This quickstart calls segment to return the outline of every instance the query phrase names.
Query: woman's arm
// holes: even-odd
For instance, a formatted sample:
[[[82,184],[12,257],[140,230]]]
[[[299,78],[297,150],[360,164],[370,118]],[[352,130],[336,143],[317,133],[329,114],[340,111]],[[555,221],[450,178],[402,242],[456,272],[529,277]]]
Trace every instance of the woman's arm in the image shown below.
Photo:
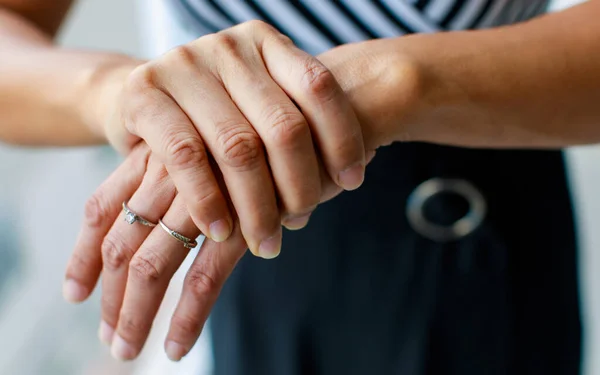
[[[7,8],[8,0],[0,0],[5,7],[0,16],[0,52],[9,55],[0,65],[0,140],[23,144],[52,145],[82,145],[108,140],[118,150],[126,153],[142,139],[165,165],[198,228],[211,239],[223,241],[232,233],[233,218],[225,196],[231,197],[245,238],[253,252],[270,258],[280,251],[281,222],[296,229],[306,225],[307,217],[321,200],[321,183],[331,180],[340,187],[350,190],[359,187],[364,180],[365,154],[362,130],[351,105],[330,71],[314,57],[296,47],[291,40],[263,22],[247,22],[198,39],[175,49],[152,61],[143,63],[131,58],[114,54],[75,51],[54,47],[49,36]],[[46,30],[53,32],[68,3],[56,9],[38,0],[22,0],[33,10],[55,9]],[[90,206],[91,216],[102,216],[106,208],[100,198]],[[222,176],[227,194],[218,179]]]
[[[110,53],[76,51],[58,48],[53,44],[52,39],[70,6],[72,0],[0,0],[0,141],[18,144],[37,145],[56,145],[63,146],[92,144],[106,141],[99,119],[101,113],[106,112],[97,96],[103,95],[112,90],[116,94],[118,87],[96,84],[100,81],[108,82],[102,78],[104,74],[126,74],[140,62],[132,58]],[[123,71],[111,69],[116,65],[124,66]]]
[[[389,134],[394,134],[390,140],[413,140],[473,147],[557,147],[600,142],[600,1],[594,0],[559,13],[547,15],[521,24],[488,30],[420,35],[373,42],[373,50],[393,51],[396,63],[389,76],[399,91],[395,97],[384,90],[379,96],[380,106],[388,115]],[[411,106],[403,105],[406,101],[406,60],[411,61],[417,68],[411,70]],[[362,111],[361,120],[367,121],[369,113]]]

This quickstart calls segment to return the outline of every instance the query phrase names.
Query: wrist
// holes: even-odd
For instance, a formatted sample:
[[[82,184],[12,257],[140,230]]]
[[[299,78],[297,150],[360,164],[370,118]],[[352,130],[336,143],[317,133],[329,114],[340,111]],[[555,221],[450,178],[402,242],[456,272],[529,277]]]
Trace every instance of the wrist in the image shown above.
[[[408,56],[413,63],[418,74],[415,106],[411,112],[411,120],[401,125],[407,129],[407,140],[451,145],[465,147],[485,147],[528,142],[532,135],[522,127],[523,110],[522,103],[528,103],[539,94],[534,89],[540,85],[536,76],[537,59],[520,58],[534,47],[526,42],[516,25],[502,28],[479,31],[462,31],[431,34],[420,34],[393,40],[396,45],[392,49]],[[398,118],[402,114],[394,113]]]
[[[366,150],[373,150],[380,146],[389,144],[395,141],[405,141],[413,138],[418,122],[428,103],[423,99],[428,88],[426,73],[419,61],[404,52],[398,42],[405,38],[396,39],[380,39],[354,44],[350,44],[335,48],[319,56],[320,60],[332,71],[350,102],[362,126]]]
[[[407,116],[399,112],[394,113],[395,117],[403,120],[399,124],[394,141],[413,141],[460,145],[465,143],[469,127],[476,123],[479,131],[488,132],[484,128],[484,124],[490,124],[489,115],[484,111],[484,107],[476,104],[478,96],[472,88],[481,86],[482,76],[475,71],[481,50],[477,48],[479,34],[466,32],[450,32],[434,34],[420,34],[391,40],[396,45],[390,48],[411,61],[415,75],[410,108],[396,107],[399,111],[407,111]],[[401,85],[401,77],[396,77],[392,85]]]
[[[114,143],[120,143],[117,138],[125,136],[124,130],[112,129],[107,128],[108,121],[113,112],[124,83],[131,72],[143,62],[129,57],[121,56],[110,56],[106,60],[100,61],[90,68],[82,72],[80,80],[81,93],[77,107],[81,120],[88,128],[93,135],[103,142],[109,142],[120,151],[124,151],[121,146]]]

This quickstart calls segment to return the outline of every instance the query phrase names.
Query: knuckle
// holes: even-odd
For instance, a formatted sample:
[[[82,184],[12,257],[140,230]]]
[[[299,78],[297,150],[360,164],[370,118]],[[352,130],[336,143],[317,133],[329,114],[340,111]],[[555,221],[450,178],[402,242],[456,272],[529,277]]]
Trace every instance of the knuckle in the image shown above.
[[[205,184],[199,187],[199,193],[194,198],[194,202],[190,203],[189,212],[196,215],[196,217],[202,218],[206,217],[204,214],[207,209],[212,209],[225,205],[224,199],[220,191],[217,186],[210,184]]]
[[[124,93],[129,94],[136,94],[145,89],[149,87],[154,87],[155,77],[155,69],[151,63],[147,63],[136,67],[129,74],[125,80],[123,88]]]
[[[192,47],[188,45],[181,45],[172,49],[165,54],[162,59],[165,65],[170,66],[178,66],[191,67],[196,65],[196,57],[194,51]]]
[[[219,286],[215,278],[210,275],[204,270],[198,267],[192,267],[189,271],[187,277],[187,285],[192,295],[198,300],[206,298],[207,296],[211,296],[218,292]]]
[[[136,336],[149,330],[151,322],[149,323],[143,319],[139,319],[136,317],[127,313],[122,313],[119,317],[119,330],[123,332],[127,332],[127,336]]]
[[[148,108],[153,108],[150,106],[155,105],[155,101],[151,99],[150,90],[134,92],[129,88],[130,93],[123,96],[121,99],[119,112],[114,115],[117,116],[119,122],[123,124],[125,128],[129,133],[140,136],[140,130],[139,125],[142,125],[144,116],[148,113]]]
[[[262,20],[255,19],[247,21],[240,25],[241,28],[244,28],[251,32],[258,33],[278,33],[278,31],[270,24]]]
[[[84,212],[84,217],[85,223],[89,226],[93,228],[98,228],[105,224],[107,220],[110,220],[110,210],[108,206],[105,202],[104,195],[100,191],[96,191],[88,200],[85,205]]]
[[[254,168],[259,162],[261,158],[262,146],[262,142],[256,133],[251,130],[240,129],[242,126],[235,126],[231,127],[223,127],[218,131],[216,139],[222,161],[229,167],[237,169],[245,169],[249,170]]]
[[[174,132],[167,138],[165,149],[165,165],[181,169],[187,169],[192,167],[196,167],[203,163],[207,162],[207,158],[204,147],[201,141],[193,138],[187,137],[180,133]]]
[[[103,319],[109,324],[114,328],[118,323],[117,319],[119,315],[121,304],[114,299],[107,295],[103,293],[101,298],[102,314]]]
[[[177,314],[172,316],[172,323],[174,327],[177,327],[178,332],[184,332],[187,334],[193,333],[197,333],[201,331],[203,326],[203,322],[198,319],[198,318],[182,316]]]
[[[335,95],[337,90],[337,82],[333,74],[324,66],[313,59],[311,59],[305,64],[302,80],[302,84],[305,92],[312,96],[314,96],[320,100],[327,101]]]
[[[102,244],[101,250],[104,266],[110,271],[115,271],[127,264],[134,254],[134,250],[129,247],[124,240],[113,234],[114,235],[109,234],[104,240]]]
[[[221,32],[209,35],[208,35],[202,39],[208,46],[208,50],[214,54],[225,55],[227,56],[232,55],[236,56],[239,55],[239,43],[236,37],[229,32]]]
[[[146,283],[151,283],[160,279],[164,275],[165,269],[165,263],[160,256],[155,253],[149,253],[142,256],[140,255],[133,258],[129,266],[129,273],[134,277]]]
[[[304,140],[309,134],[309,129],[306,121],[300,112],[281,106],[274,106],[266,116],[266,123],[270,124],[269,131],[269,137],[271,141],[278,145],[285,146],[289,146],[300,140]]]
[[[289,216],[301,216],[314,211],[319,203],[321,193],[320,189],[312,189],[302,194],[294,201],[290,202],[286,202],[286,214]]]
[[[277,33],[277,34],[272,35],[272,39],[273,39],[284,46],[288,47],[293,46],[295,46],[295,44],[293,40],[291,38],[286,35],[281,33]]]

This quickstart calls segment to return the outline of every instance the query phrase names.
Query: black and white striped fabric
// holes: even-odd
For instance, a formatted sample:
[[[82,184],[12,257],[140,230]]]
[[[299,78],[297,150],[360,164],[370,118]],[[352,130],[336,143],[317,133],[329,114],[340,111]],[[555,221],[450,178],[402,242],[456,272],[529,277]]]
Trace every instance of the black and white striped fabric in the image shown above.
[[[375,38],[395,37],[410,33],[485,28],[514,23],[529,19],[545,11],[550,0],[247,0],[170,0],[185,18],[187,27],[194,29],[200,34],[214,32],[253,19],[261,19],[271,24],[290,37],[300,46],[311,53],[320,53],[337,45]]]

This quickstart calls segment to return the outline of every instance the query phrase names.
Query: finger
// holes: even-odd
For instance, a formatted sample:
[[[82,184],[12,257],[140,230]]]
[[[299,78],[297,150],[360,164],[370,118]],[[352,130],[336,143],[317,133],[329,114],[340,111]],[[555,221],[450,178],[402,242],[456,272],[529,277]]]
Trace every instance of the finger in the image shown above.
[[[150,226],[145,226],[137,222],[130,224],[120,216],[115,222],[103,241],[102,252],[104,266],[102,275],[102,299],[101,303],[102,319],[99,330],[99,338],[104,344],[111,345],[114,329],[117,325],[127,282],[128,269],[130,261],[138,249],[152,230]],[[175,189],[163,165],[152,155],[149,162],[147,171],[139,188],[128,201],[128,205],[131,210],[145,219],[156,224],[160,218],[164,216],[175,196]]]
[[[344,190],[336,184],[331,178],[325,169],[321,164],[320,169],[320,173],[322,184],[321,188],[322,190],[321,200],[320,203],[322,203],[334,198]]]
[[[248,53],[244,63],[239,60],[239,55],[231,54],[223,57],[226,61],[220,71],[220,77],[232,99],[260,136],[267,150],[269,163],[280,201],[280,207],[283,212],[283,222],[291,229],[299,229],[306,224],[311,213],[319,202],[321,192],[317,156],[314,148],[310,129],[304,116],[286,94],[272,79],[259,56],[254,53]]]
[[[376,155],[376,150],[369,150],[367,151],[366,152],[366,163],[367,165],[370,164]]]
[[[123,201],[130,197],[140,184],[144,175],[149,154],[149,149],[143,144],[139,144],[119,167],[96,191],[86,204],[83,224],[72,255],[67,266],[65,279],[63,287],[63,295],[66,300],[73,303],[81,302],[87,298],[95,287],[102,268],[101,249],[102,241],[115,219],[121,211],[121,205]]]
[[[178,191],[182,196],[197,227],[210,238],[216,241],[223,241],[230,235],[233,223],[226,201],[219,188],[209,162],[209,158],[203,141],[189,118],[171,97],[156,87],[157,74],[153,68],[146,65],[133,73],[126,88],[127,97],[129,101],[128,112],[125,119],[126,126],[132,133],[144,139],[165,165]],[[176,66],[169,72],[178,71]],[[184,85],[189,85],[191,81],[186,81]]]
[[[220,169],[239,220],[242,232],[253,253],[265,258],[273,258],[279,254],[281,246],[281,235],[280,215],[270,171],[265,159],[262,141],[254,129],[239,110],[221,84],[212,74],[203,72],[193,62],[178,65],[178,80],[161,77],[163,84],[196,126]]]
[[[148,336],[151,326],[168,286],[170,280],[187,255],[188,251],[181,242],[168,235],[160,226],[155,228],[140,248],[130,263],[126,291],[115,336],[112,345],[111,352],[114,357],[123,360],[131,360],[139,354]],[[182,198],[177,196],[163,219],[165,225],[189,238],[196,238],[200,233],[189,216]]]
[[[338,185],[346,190],[352,190],[358,188],[364,180],[365,164],[365,151],[361,128],[357,118],[343,91],[330,71],[314,57],[294,46],[288,39],[279,35],[275,37],[265,37],[262,50],[265,63],[272,77],[294,101],[298,104],[311,127],[312,134],[329,175]]]
[[[320,166],[321,184],[322,182],[321,192],[322,190],[321,196],[320,203],[322,203],[332,199],[344,190],[333,182],[327,172],[322,166]],[[375,150],[370,150],[366,152],[366,163],[367,165],[371,163],[375,156],[376,152]]]
[[[181,297],[172,318],[169,331],[165,343],[165,349],[168,356],[171,360],[178,361],[191,350],[199,336],[222,287],[237,263],[248,248],[238,227],[227,241],[220,243],[212,241],[205,241],[200,251],[195,259],[186,276]]]

